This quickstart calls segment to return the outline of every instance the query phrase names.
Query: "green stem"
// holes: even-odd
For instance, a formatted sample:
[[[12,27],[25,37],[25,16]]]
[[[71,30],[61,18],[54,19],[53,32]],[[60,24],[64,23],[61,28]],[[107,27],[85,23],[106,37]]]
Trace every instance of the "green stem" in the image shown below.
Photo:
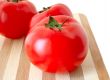
[[[68,19],[67,19],[61,24],[56,21],[51,15],[49,18],[49,22],[45,24],[45,26],[51,29],[55,28],[59,29],[60,32],[62,28],[62,27],[64,24],[65,23],[66,23]]]
[[[13,2],[18,2],[20,0],[13,0]]]

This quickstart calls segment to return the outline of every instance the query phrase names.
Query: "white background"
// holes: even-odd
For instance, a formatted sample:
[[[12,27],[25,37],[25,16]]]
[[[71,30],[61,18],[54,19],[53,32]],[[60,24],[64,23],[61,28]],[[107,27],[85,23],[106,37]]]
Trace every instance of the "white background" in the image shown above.
[[[91,28],[95,37],[97,43],[101,53],[103,59],[106,67],[109,74],[110,76],[110,10],[109,12],[110,8],[110,1],[108,0],[31,0],[29,1],[33,2],[37,9],[38,10],[42,10],[42,7],[46,7],[52,5],[56,3],[63,3],[67,5],[71,10],[74,13],[72,14],[77,13],[81,13],[85,14],[88,18],[89,22],[91,26]]]

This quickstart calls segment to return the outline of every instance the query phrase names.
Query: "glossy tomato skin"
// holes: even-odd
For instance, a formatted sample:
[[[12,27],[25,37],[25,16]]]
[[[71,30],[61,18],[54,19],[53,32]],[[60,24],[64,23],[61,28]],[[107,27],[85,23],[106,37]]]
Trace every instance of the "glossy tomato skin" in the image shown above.
[[[1,4],[0,11],[0,33],[5,36],[9,38],[16,39],[16,38],[20,38],[24,36],[26,36],[27,33],[29,29],[29,23],[32,17],[37,13],[35,8],[32,3],[31,3],[27,1],[19,1],[18,3],[12,2],[3,2],[5,3]]]
[[[88,42],[87,37],[84,31],[81,27],[77,21],[70,17],[68,17],[69,19],[69,21],[68,21],[62,26],[62,30],[60,31],[57,29],[50,29],[48,28],[43,25],[35,26],[37,28],[30,33],[29,33],[25,41],[25,47],[26,53],[28,57],[33,64],[38,67],[44,71],[54,73],[58,71],[62,72],[69,71],[69,72],[73,71],[82,63],[86,56],[88,48]],[[62,15],[64,16],[58,15],[60,16],[55,16],[53,17],[61,23],[62,20],[62,23],[64,18],[67,19],[67,17],[67,16]],[[48,22],[49,16],[42,21],[42,24]],[[69,24],[67,23],[69,22]]]
[[[34,16],[33,17],[31,20],[30,24],[30,28],[31,28],[36,24],[40,22],[43,18],[50,16],[63,15],[71,16],[72,18],[72,13],[68,7],[66,5],[62,4],[56,4],[52,6],[49,6],[51,7],[43,12],[39,13]]]

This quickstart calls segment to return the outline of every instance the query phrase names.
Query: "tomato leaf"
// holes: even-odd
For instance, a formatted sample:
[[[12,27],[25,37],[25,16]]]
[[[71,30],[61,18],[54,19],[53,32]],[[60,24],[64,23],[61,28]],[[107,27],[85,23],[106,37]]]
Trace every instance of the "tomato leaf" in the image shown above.
[[[51,28],[51,29],[54,28],[59,28],[57,29],[61,30],[62,24],[60,24],[51,16],[50,15],[48,24],[45,24],[45,26]]]

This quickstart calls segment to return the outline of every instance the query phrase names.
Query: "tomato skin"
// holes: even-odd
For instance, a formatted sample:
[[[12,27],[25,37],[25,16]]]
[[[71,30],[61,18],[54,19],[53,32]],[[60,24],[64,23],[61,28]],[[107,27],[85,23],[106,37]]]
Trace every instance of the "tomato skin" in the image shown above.
[[[39,13],[34,16],[33,17],[31,20],[30,24],[30,28],[31,28],[36,24],[40,22],[38,21],[40,21],[44,18],[50,16],[63,15],[71,16],[72,18],[72,13],[68,7],[66,5],[62,4],[56,4],[52,6],[47,10],[41,13]]]
[[[25,46],[26,54],[31,62],[36,66],[38,67],[44,71],[54,73],[58,71],[65,72],[65,71],[69,71],[69,72],[73,71],[82,63],[85,58],[87,54],[88,46],[88,42],[87,37],[84,31],[79,24],[79,23],[72,18],[70,17],[68,17],[70,21],[69,22],[71,23],[66,22],[62,27],[62,30],[60,31],[57,29],[51,29],[44,26],[46,25],[33,26],[37,28],[36,29],[28,34],[28,35],[25,41]],[[58,16],[53,16],[58,22],[62,21],[63,24],[63,18],[67,19],[67,17],[68,16],[60,15]],[[48,22],[49,18],[50,17],[48,17],[41,21],[42,25],[43,24]]]
[[[1,5],[1,4],[5,2],[6,1],[0,0],[0,7]]]
[[[27,33],[29,30],[29,23],[31,19],[37,12],[33,4],[27,1],[19,1],[18,3],[12,2],[3,2],[5,3],[1,4],[0,11],[0,33],[5,36],[9,38],[16,39],[16,38],[20,38],[27,35]]]

